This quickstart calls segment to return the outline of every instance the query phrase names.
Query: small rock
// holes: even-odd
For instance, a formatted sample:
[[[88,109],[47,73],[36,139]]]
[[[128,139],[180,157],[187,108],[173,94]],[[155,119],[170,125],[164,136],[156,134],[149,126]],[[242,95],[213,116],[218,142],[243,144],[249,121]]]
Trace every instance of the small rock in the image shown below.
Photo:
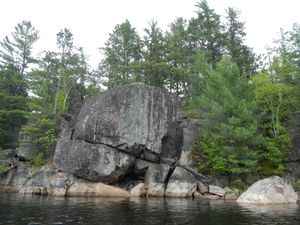
[[[143,183],[141,183],[137,185],[130,191],[130,195],[134,197],[137,197],[144,196],[146,193],[147,192],[145,188],[145,184]]]
[[[193,194],[194,197],[197,198],[202,198],[203,196],[199,191],[195,191]]]
[[[197,182],[197,187],[199,191],[201,194],[208,193],[208,189],[202,182],[198,181]]]
[[[222,197],[224,196],[226,191],[222,188],[218,186],[213,185],[209,185],[209,193],[212,194],[217,195],[221,197]]]

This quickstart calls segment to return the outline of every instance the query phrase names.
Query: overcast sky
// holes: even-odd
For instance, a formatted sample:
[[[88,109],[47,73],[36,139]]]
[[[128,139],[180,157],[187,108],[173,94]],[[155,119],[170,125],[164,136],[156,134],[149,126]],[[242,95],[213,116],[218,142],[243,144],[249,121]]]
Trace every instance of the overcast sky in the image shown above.
[[[112,31],[116,24],[122,23],[127,18],[143,37],[143,30],[151,19],[158,21],[159,26],[165,31],[169,24],[174,21],[176,17],[182,17],[188,19],[195,16],[195,4],[201,0],[192,0],[3,0],[1,2],[0,25],[0,40],[13,31],[16,24],[24,20],[30,20],[35,27],[40,31],[40,38],[35,46],[35,51],[38,52],[44,50],[54,50],[56,43],[56,35],[63,27],[70,28],[74,36],[74,41],[76,45],[84,48],[85,52],[90,57],[90,63],[94,68],[100,60],[100,54],[97,49],[103,45]],[[224,15],[225,9],[230,6],[241,10],[241,19],[246,22],[247,44],[254,48],[255,52],[260,53],[264,52],[265,47],[271,45],[273,39],[277,37],[280,28],[287,30],[291,29],[292,23],[300,23],[300,0],[207,0],[210,7],[216,10],[217,13]]]

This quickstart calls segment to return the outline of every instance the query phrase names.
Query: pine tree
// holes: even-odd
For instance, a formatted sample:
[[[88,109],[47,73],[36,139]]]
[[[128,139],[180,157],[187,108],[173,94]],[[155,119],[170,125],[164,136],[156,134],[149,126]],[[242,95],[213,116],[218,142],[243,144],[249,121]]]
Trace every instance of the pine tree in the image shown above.
[[[257,164],[256,145],[260,144],[260,138],[257,134],[257,122],[254,114],[255,110],[254,93],[247,80],[240,75],[237,65],[228,57],[223,57],[214,71],[210,72],[205,79],[205,85],[199,107],[200,115],[203,120],[203,127],[198,141],[194,149],[194,155],[198,160],[198,167],[201,172],[217,175],[222,175],[227,177],[229,182],[236,176],[243,176],[254,172]]]
[[[124,84],[131,82],[135,80],[134,73],[133,63],[140,61],[142,57],[141,53],[142,45],[141,39],[135,29],[133,28],[128,20],[127,20],[121,24],[117,25],[109,36],[109,38],[105,44],[105,47],[100,49],[104,56],[104,58],[99,65],[98,69],[100,74],[104,77],[104,84],[109,88],[119,85]]]
[[[8,148],[17,146],[17,139],[18,133],[21,127],[26,121],[26,115],[29,109],[27,105],[28,98],[27,97],[28,81],[27,72],[26,70],[30,64],[36,62],[32,55],[33,44],[38,40],[38,33],[29,21],[24,21],[16,25],[14,33],[13,31],[10,38],[7,35],[1,43],[0,56],[0,148]]]

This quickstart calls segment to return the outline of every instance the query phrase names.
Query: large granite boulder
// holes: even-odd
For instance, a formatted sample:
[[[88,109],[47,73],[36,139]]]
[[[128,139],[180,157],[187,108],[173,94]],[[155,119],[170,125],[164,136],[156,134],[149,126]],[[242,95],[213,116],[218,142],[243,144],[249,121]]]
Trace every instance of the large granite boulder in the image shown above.
[[[248,188],[248,190],[243,193],[237,200],[237,202],[242,203],[265,204],[288,203],[293,203],[297,202],[298,198],[297,194],[292,187],[290,183],[286,180],[277,176],[272,177],[263,179],[258,181]]]
[[[169,179],[165,192],[165,196],[168,197],[191,197],[196,190],[197,188],[197,182],[195,176],[190,172],[180,167],[176,167]]]
[[[89,98],[82,106],[79,113],[72,120],[62,131],[56,147],[54,158],[54,163],[57,168],[88,180],[106,182],[111,184],[119,181],[125,176],[134,170],[135,160],[138,159],[154,163],[160,163],[162,151],[166,155],[176,158],[180,157],[181,145],[181,134],[180,130],[174,122],[178,109],[178,104],[177,97],[164,89],[149,86],[142,83],[136,83],[105,91],[100,95]],[[175,153],[172,152],[173,146]]]
[[[166,133],[169,126],[173,121],[176,115],[178,109],[177,102],[177,97],[166,90],[146,85],[142,83],[134,83],[136,84],[127,85],[103,92],[100,96],[95,96],[87,100],[83,105],[77,118],[74,134],[73,138],[88,141],[94,143],[100,143],[112,146],[117,148],[131,150],[131,147],[138,145],[144,146],[148,149],[157,153],[161,153],[161,140]]]
[[[94,144],[90,143],[80,140],[72,140],[66,141],[62,140],[57,143],[56,151],[54,159],[55,166],[60,170],[66,171],[79,177],[92,181],[97,181],[106,182],[111,184],[116,182],[129,171],[129,169],[133,167],[135,162],[135,157],[133,156],[117,150],[106,145],[100,144]]]

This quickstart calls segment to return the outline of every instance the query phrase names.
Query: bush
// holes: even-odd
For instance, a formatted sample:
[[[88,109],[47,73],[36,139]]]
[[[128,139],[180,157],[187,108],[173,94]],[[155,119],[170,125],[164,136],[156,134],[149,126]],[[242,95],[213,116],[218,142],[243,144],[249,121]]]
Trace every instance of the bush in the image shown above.
[[[32,162],[35,165],[43,165],[46,163],[45,159],[50,152],[52,152],[55,146],[58,129],[58,128],[55,116],[48,115],[32,114],[28,124],[22,127],[22,129],[21,133],[25,135],[28,135],[33,137],[31,141],[35,144],[37,155],[36,157],[33,157]]]
[[[47,162],[45,159],[44,155],[41,153],[40,153],[32,160],[32,164],[37,167],[40,167],[46,164]]]

